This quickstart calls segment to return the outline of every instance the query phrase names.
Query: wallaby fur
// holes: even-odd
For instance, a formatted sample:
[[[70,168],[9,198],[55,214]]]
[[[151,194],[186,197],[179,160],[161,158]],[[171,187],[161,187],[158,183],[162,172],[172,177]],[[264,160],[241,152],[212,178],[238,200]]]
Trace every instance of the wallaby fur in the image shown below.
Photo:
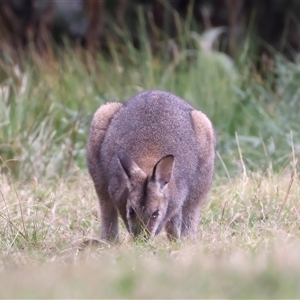
[[[102,106],[96,111],[91,124],[87,149],[87,164],[100,202],[101,222],[101,238],[113,242],[118,242],[118,211],[128,230],[135,238],[141,234],[145,239],[157,234],[165,227],[169,239],[177,239],[181,237],[196,239],[200,216],[200,207],[210,188],[214,170],[216,141],[213,126],[205,114],[196,110],[180,98],[168,92],[156,90],[150,90],[135,95],[123,104],[119,103],[108,103]]]

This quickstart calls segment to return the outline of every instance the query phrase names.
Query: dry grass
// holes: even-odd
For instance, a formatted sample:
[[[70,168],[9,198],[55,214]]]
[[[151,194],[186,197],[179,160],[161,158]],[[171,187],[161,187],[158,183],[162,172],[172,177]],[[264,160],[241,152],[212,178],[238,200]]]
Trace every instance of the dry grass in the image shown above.
[[[223,182],[217,178],[204,209],[202,221],[200,225],[198,242],[194,244],[182,243],[170,244],[163,234],[153,239],[147,244],[141,243],[135,244],[126,233],[122,224],[122,244],[115,246],[100,244],[96,247],[88,246],[83,249],[79,246],[86,239],[98,236],[99,224],[97,216],[98,205],[91,181],[87,175],[77,172],[72,180],[34,181],[27,183],[15,183],[6,176],[1,174],[0,187],[2,200],[0,206],[1,249],[0,274],[1,289],[0,296],[7,298],[77,297],[92,298],[96,297],[111,298],[199,298],[203,297],[216,298],[262,298],[266,297],[287,298],[300,297],[300,290],[298,280],[300,273],[299,261],[300,227],[300,207],[299,203],[300,185],[299,178],[295,177],[290,188],[291,178],[289,174],[282,175],[250,173],[239,179]]]

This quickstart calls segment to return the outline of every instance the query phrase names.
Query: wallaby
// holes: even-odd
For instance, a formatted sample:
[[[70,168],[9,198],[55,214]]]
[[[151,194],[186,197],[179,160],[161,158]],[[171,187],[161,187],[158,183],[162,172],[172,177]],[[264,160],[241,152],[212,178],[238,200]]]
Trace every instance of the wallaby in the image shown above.
[[[87,151],[87,164],[100,202],[101,222],[101,239],[113,242],[118,242],[118,211],[127,229],[135,238],[141,235],[146,240],[151,236],[157,235],[164,227],[170,239],[178,239],[184,237],[196,239],[200,216],[200,207],[211,186],[215,162],[215,153],[216,141],[213,127],[207,116],[201,112],[196,110],[180,98],[168,92],[156,90],[148,90],[134,96],[124,103],[108,103],[100,107],[94,115],[90,130]]]

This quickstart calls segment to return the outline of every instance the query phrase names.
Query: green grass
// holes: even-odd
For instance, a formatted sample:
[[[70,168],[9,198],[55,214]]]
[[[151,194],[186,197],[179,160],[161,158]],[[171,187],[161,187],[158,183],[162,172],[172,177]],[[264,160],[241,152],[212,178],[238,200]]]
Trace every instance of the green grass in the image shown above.
[[[199,48],[194,36],[178,44],[177,57],[152,55],[146,42],[141,50],[135,50],[127,39],[125,46],[109,44],[109,53],[99,54],[95,62],[89,57],[68,48],[57,53],[57,57],[43,61],[31,56],[22,60],[18,65],[1,60],[0,68],[0,297],[7,298],[76,298],[274,298],[300,298],[299,279],[300,210],[299,199],[300,191],[298,161],[300,151],[299,94],[299,62],[288,62],[280,56],[275,56],[274,64],[264,77],[259,74],[250,60],[245,59],[235,66],[227,56],[216,51],[207,52]],[[116,246],[101,244],[97,247],[81,246],[85,240],[99,237],[98,205],[92,183],[87,173],[85,161],[85,150],[89,124],[96,108],[107,101],[124,101],[134,94],[147,88],[158,88],[176,93],[207,114],[212,120],[218,136],[218,150],[215,180],[204,209],[197,242],[193,244],[183,242],[169,243],[163,234],[147,243],[133,243],[121,223],[121,244]],[[167,44],[161,44],[162,49],[167,49]]]

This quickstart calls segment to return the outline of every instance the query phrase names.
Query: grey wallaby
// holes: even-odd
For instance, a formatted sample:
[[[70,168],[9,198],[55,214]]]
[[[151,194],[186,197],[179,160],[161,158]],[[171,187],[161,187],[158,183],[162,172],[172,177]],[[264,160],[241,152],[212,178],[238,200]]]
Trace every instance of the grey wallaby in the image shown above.
[[[119,103],[108,103],[100,107],[94,115],[90,130],[87,151],[87,164],[100,202],[101,222],[101,239],[113,242],[118,242],[118,211],[128,230],[135,238],[141,235],[145,239],[158,234],[164,227],[170,239],[178,239],[184,237],[195,239],[199,222],[201,205],[211,186],[215,162],[215,153],[216,141],[213,126],[205,114],[196,110],[180,98],[168,92],[156,90],[150,90],[135,95],[123,104]]]

